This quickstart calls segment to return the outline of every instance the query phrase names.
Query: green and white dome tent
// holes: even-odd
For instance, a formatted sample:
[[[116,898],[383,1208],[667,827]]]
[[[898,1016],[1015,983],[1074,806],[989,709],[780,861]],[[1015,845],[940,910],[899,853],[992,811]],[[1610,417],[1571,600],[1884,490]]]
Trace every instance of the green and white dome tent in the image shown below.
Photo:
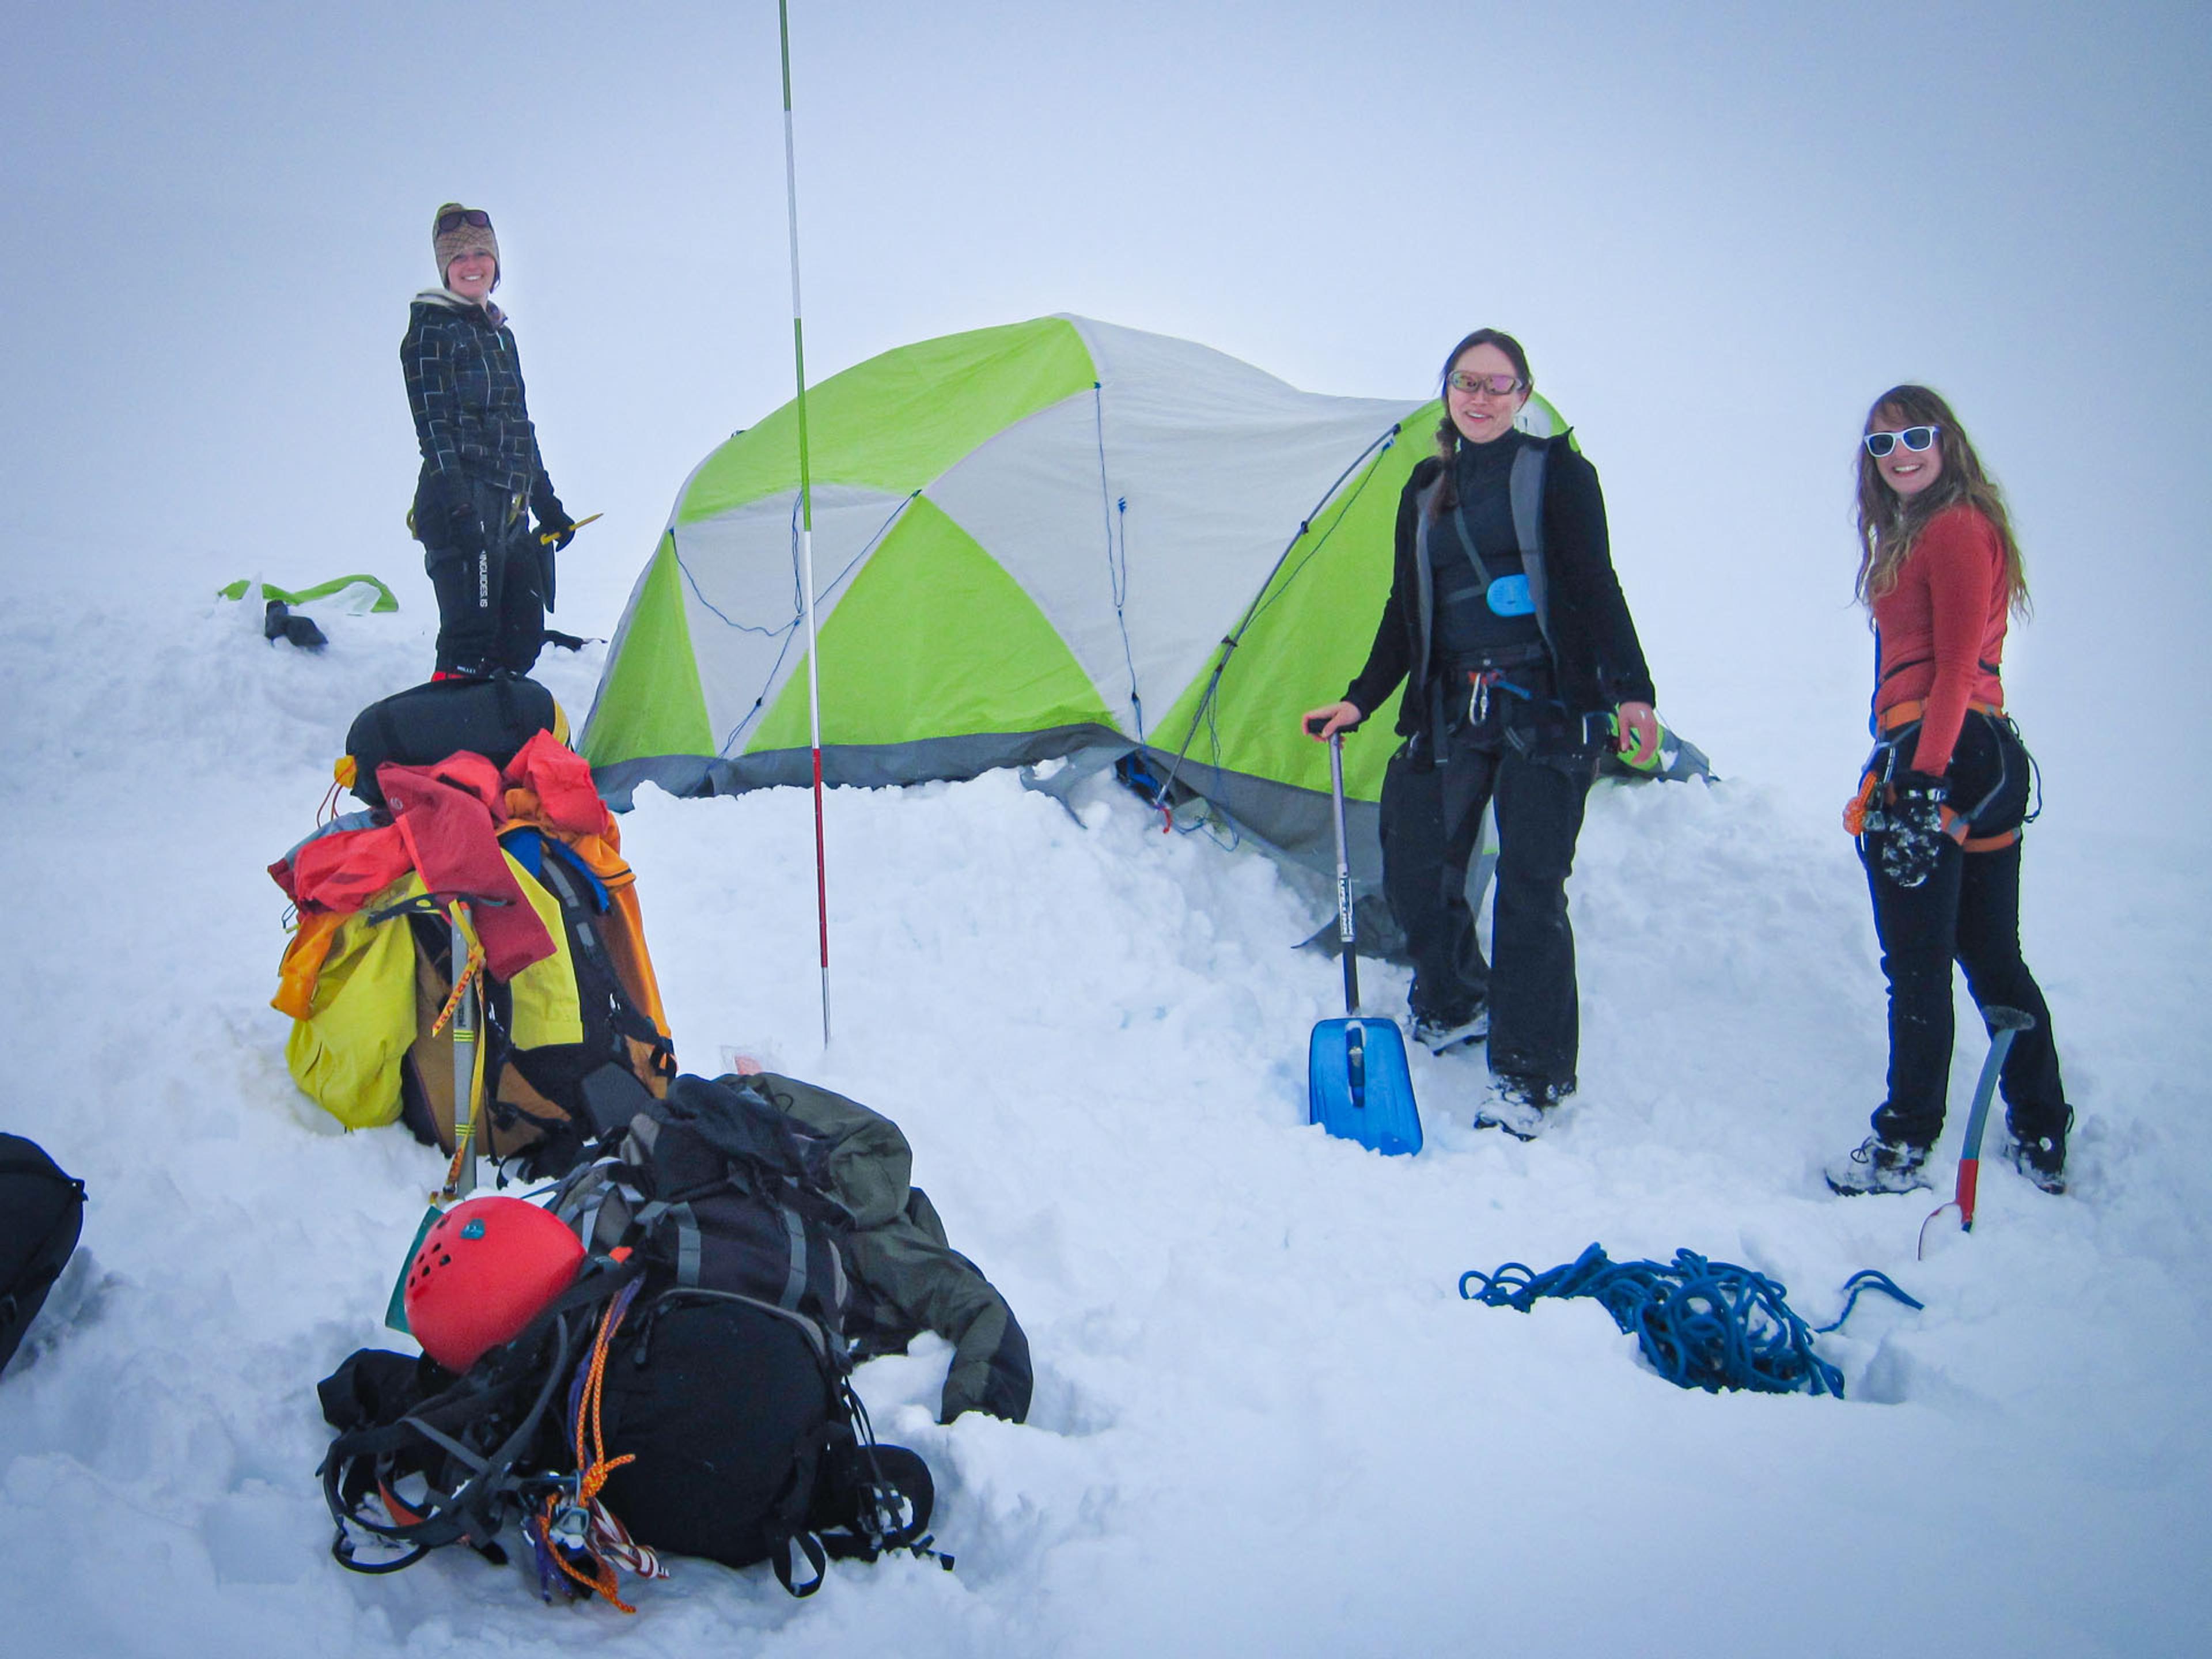
[[[1438,404],[1310,395],[1203,345],[1066,315],[944,337],[884,353],[808,389],[823,774],[828,783],[873,786],[972,776],[991,768],[1076,755],[1099,761],[1133,752],[1277,848],[1305,860],[1329,858],[1327,751],[1295,729],[1298,711],[1334,698],[1363,663],[1389,588],[1395,503],[1440,415]],[[799,463],[794,404],[721,444],[692,473],[623,613],[581,744],[611,799],[649,780],[681,794],[809,782],[811,767],[798,576]],[[1371,810],[1393,739],[1376,723],[1346,748],[1346,790]],[[1550,404],[1532,397],[1523,422],[1544,434],[1562,425]]]

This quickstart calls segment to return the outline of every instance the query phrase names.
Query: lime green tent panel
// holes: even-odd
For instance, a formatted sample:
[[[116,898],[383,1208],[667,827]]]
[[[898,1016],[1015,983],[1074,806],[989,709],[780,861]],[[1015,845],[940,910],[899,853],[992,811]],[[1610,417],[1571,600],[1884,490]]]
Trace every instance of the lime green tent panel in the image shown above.
[[[1250,617],[1217,682],[1211,672],[1194,681],[1156,730],[1155,746],[1185,752],[1192,760],[1322,793],[1331,790],[1327,750],[1299,731],[1295,715],[1337,697],[1364,666],[1390,588],[1397,509],[1407,481],[1422,459],[1436,453],[1433,434],[1443,414],[1440,399],[1415,409],[1403,419],[1398,440],[1335,493],[1290,549],[1251,610]],[[1378,801],[1397,703],[1395,696],[1362,727],[1363,739],[1345,745],[1346,787],[1348,799]],[[1563,430],[1565,422],[1544,398],[1531,397],[1528,414],[1538,430]]]
[[[902,495],[921,488],[1000,430],[1040,409],[1091,387],[1098,374],[1081,336],[1066,319],[1053,317],[959,334],[894,349],[832,377],[807,392],[811,475],[814,483],[845,483]],[[678,511],[677,524],[687,525],[799,484],[795,401],[721,446],[695,473]],[[959,396],[948,398],[947,384],[957,386]]]
[[[822,715],[826,743],[862,746],[927,742],[982,734],[1030,732],[1094,725],[1110,732],[1113,723],[1092,684],[1026,592],[957,524],[926,498],[915,500],[822,625]],[[746,746],[747,754],[807,747],[811,743],[806,679],[803,660]]]
[[[1194,682],[1158,729],[1157,745],[1170,750],[1185,750],[1191,759],[1323,793],[1331,789],[1326,749],[1297,730],[1296,714],[1335,698],[1364,664],[1390,586],[1392,544],[1400,494],[1415,464],[1433,452],[1427,437],[1439,404],[1430,404],[1406,419],[1399,439],[1333,497],[1296,541],[1263,592],[1217,684],[1210,672]],[[1370,740],[1346,744],[1347,798],[1376,800],[1392,743]],[[1381,724],[1368,730],[1386,734],[1390,709]]]
[[[683,580],[672,537],[665,533],[621,629],[626,648],[610,659],[582,749],[595,765],[615,757],[709,754],[716,747],[702,695],[701,680],[684,605]]]

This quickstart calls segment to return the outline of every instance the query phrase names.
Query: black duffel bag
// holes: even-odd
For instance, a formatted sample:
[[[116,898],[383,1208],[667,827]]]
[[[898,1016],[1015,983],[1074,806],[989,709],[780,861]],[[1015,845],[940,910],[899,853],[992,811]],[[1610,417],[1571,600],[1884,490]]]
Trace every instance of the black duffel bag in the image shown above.
[[[356,768],[351,792],[373,807],[386,805],[375,779],[378,767],[387,762],[407,766],[433,765],[463,750],[483,756],[502,769],[538,731],[550,731],[563,743],[568,736],[566,718],[549,690],[532,679],[500,677],[489,679],[454,678],[431,681],[388,696],[361,710],[346,733],[346,751]]]

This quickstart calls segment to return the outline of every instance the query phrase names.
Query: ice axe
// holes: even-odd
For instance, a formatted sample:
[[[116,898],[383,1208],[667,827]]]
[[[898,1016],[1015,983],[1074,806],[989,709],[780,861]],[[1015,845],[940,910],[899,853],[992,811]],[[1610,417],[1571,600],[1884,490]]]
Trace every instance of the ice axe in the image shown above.
[[[425,893],[369,915],[372,924],[410,915],[441,914],[448,927],[449,972],[453,983],[447,1002],[433,1023],[433,1033],[450,1023],[453,1048],[453,1123],[455,1147],[444,1184],[430,1195],[389,1298],[385,1322],[391,1329],[408,1333],[404,1293],[407,1273],[423,1238],[449,1206],[469,1196],[477,1186],[479,1154],[483,1139],[483,1003],[477,987],[485,954],[476,934],[471,904],[502,905],[507,902],[494,896]]]
[[[1917,1255],[1924,1259],[1929,1226],[1948,1211],[1956,1211],[1962,1231],[1971,1233],[1974,1222],[1981,1145],[1989,1109],[2008,1051],[2018,1035],[2034,1027],[2034,1018],[2022,1011],[1995,1005],[1980,1010],[1990,1034],[1990,1044],[1973,1096],[1964,1145],[1958,1166],[1954,1199],[1938,1206],[1923,1224]]]
[[[600,518],[603,514],[594,513],[579,520],[572,521],[564,531],[544,532],[538,535],[535,555],[539,568],[540,594],[544,610],[549,612],[555,611],[556,592],[555,545],[565,536],[572,538],[576,531]]]
[[[596,512],[574,522],[569,526],[570,532],[580,530],[602,517],[604,514]],[[560,538],[560,532],[540,533],[538,540],[541,544],[550,546]]]

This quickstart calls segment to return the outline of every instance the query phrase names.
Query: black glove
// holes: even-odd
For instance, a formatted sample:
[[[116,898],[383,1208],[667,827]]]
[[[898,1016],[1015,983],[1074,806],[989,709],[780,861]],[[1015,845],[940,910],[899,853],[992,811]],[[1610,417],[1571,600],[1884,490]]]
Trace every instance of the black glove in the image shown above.
[[[1940,852],[1948,838],[1942,820],[1942,806],[1947,795],[1942,780],[1918,772],[1905,772],[1894,780],[1892,799],[1884,811],[1885,825],[1876,855],[1881,873],[1900,888],[1910,889],[1922,885],[1936,870]]]
[[[539,514],[537,528],[541,543],[556,552],[566,548],[576,534],[576,526],[566,515],[556,512],[550,515]]]

